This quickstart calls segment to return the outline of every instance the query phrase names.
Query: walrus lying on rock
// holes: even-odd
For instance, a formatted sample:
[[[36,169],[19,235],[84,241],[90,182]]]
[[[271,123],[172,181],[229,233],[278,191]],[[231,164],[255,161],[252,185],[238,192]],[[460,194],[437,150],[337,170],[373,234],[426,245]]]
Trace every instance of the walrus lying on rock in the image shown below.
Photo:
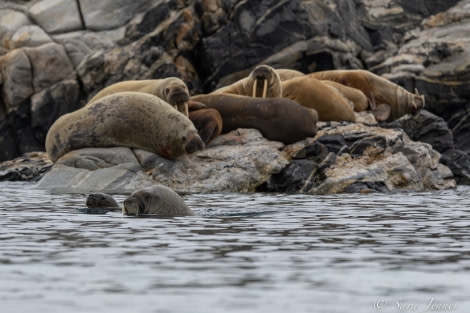
[[[176,77],[169,77],[164,79],[142,80],[131,80],[119,82],[106,87],[98,92],[95,96],[90,99],[87,105],[106,96],[120,92],[130,91],[147,93],[156,96],[172,105],[179,111],[188,117],[188,110],[189,92],[185,83],[180,79]]]
[[[282,96],[282,92],[281,79],[275,69],[267,65],[261,65],[252,70],[248,77],[242,79],[230,85],[217,89],[212,93],[220,93],[235,94],[253,97],[270,98]]]
[[[152,215],[160,217],[192,216],[196,215],[186,204],[182,198],[173,190],[163,185],[156,185],[149,187],[134,191],[128,198],[124,200],[122,208],[122,214],[131,216]],[[87,197],[86,206],[90,208],[108,209],[109,211],[113,211],[119,208],[119,206],[112,196],[102,193],[92,193]]]
[[[316,111],[312,109],[306,108],[288,99],[280,98],[256,98],[234,94],[215,93],[192,96],[191,100],[197,101],[217,110],[221,115],[223,122],[223,128],[222,133],[226,133],[239,128],[253,128],[258,129],[265,138],[271,140],[280,141],[285,144],[289,144],[297,142],[306,138],[315,136],[316,132],[316,124],[318,120],[318,115]]]
[[[414,94],[406,90],[400,86],[386,79],[366,70],[331,70],[311,73],[307,75],[320,80],[327,80],[332,81],[360,90],[368,97],[370,102],[373,103],[372,110],[377,110],[380,114],[373,113],[379,121],[392,121],[407,114],[415,115],[424,107],[425,103],[424,96],[419,94],[416,89]],[[381,108],[378,106],[387,106],[387,108]]]
[[[222,129],[222,119],[219,114],[215,109],[211,109],[200,103],[189,102],[189,92],[186,85],[181,79],[173,77],[155,80],[133,80],[116,83],[103,89],[94,96],[87,105],[105,96],[126,91],[140,92],[154,95],[167,102],[172,105],[189,118],[195,126],[202,140],[206,144],[211,140],[219,135]]]
[[[104,147],[119,146],[143,149],[171,159],[203,149],[205,146],[192,122],[169,104],[155,96],[139,92],[120,92],[97,100],[76,111],[63,115],[55,121],[47,133],[45,147],[50,159],[54,162],[60,157],[69,151],[87,147]]]

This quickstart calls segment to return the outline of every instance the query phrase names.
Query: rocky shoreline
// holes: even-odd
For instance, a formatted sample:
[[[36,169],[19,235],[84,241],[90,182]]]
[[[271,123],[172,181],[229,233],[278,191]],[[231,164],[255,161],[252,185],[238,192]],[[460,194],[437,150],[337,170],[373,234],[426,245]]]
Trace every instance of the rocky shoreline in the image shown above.
[[[239,0],[171,0],[158,2],[143,0],[95,1],[56,1],[34,0],[30,1],[3,1],[0,5],[0,144],[0,180],[20,180],[50,182],[49,188],[68,182],[68,192],[79,192],[88,188],[117,192],[156,182],[164,183],[181,192],[256,191],[323,193],[413,190],[451,188],[457,184],[470,184],[470,135],[468,89],[470,78],[470,2],[462,0],[439,0],[432,3],[382,0],[288,1],[263,0],[255,5]],[[95,151],[91,154],[78,150],[74,156],[53,166],[43,151],[47,130],[58,117],[81,107],[100,89],[117,81],[175,76],[183,78],[193,94],[209,92],[242,77],[256,64],[268,64],[277,68],[290,68],[306,72],[342,68],[363,68],[383,76],[411,91],[417,88],[426,98],[426,108],[416,117],[405,117],[392,123],[379,125],[336,123],[321,124],[316,137],[288,146],[265,140],[254,130],[241,130],[222,136],[204,151],[172,163],[157,156],[124,148],[116,152]],[[90,174],[111,164],[116,167],[100,182],[91,178],[102,174]],[[67,166],[60,175],[56,168]]]

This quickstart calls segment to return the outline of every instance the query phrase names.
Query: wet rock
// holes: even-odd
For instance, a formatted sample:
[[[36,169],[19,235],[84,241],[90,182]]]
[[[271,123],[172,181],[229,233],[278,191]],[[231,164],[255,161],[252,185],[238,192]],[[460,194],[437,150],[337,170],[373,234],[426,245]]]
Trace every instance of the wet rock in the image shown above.
[[[0,181],[36,181],[40,180],[45,173],[49,171],[52,166],[52,162],[48,158],[45,152],[31,152],[23,155],[10,161],[0,163]]]

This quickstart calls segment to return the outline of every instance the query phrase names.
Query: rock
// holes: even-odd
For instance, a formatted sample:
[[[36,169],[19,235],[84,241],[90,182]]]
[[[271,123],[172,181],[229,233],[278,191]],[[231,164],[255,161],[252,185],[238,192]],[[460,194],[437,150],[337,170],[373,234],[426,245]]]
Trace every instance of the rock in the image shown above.
[[[79,9],[76,1],[62,0],[43,0],[37,2],[31,6],[29,12],[33,20],[47,32],[52,34],[55,33],[62,33],[77,30],[83,28]]]
[[[442,164],[446,165],[452,172],[454,176],[457,183],[459,184],[470,185],[470,156],[466,153],[461,150],[455,149],[449,149],[443,153],[440,160]]]
[[[49,171],[53,164],[48,158],[45,152],[34,152],[30,153],[27,153],[13,160],[1,163],[0,166],[0,181],[36,181],[40,180],[43,175],[48,171]]]
[[[1,46],[5,47],[12,50],[12,46],[10,42],[11,36],[20,28],[26,25],[30,24],[28,17],[21,11],[9,8],[3,9],[0,8],[0,16],[2,17],[0,20],[0,40]]]
[[[11,43],[12,49],[20,48],[25,47],[34,47],[42,45],[48,43],[52,42],[51,37],[42,29],[36,25],[28,25],[20,28],[15,32],[11,39]]]
[[[63,80],[33,95],[31,99],[31,125],[34,131],[34,135],[40,142],[44,142],[47,134],[47,131],[57,118],[66,113],[77,110],[81,107],[79,101],[79,97],[80,87],[78,82],[72,78],[68,80]]]
[[[100,1],[88,0],[78,0],[83,18],[84,23],[86,28],[90,30],[105,30],[115,28],[122,26],[132,19],[141,7],[148,5],[149,1],[143,0],[114,0],[108,1],[104,0]]]
[[[441,153],[443,153],[450,149],[454,149],[455,147],[451,130],[448,128],[446,123],[443,118],[437,116],[426,110],[421,110],[417,116],[413,116],[407,115],[391,123],[379,125],[382,127],[391,128],[402,128],[412,140],[425,142],[430,144],[434,149]]]
[[[66,154],[57,161],[51,171],[47,173],[39,183],[37,187],[57,192],[89,193],[87,192],[126,193],[158,183],[166,186],[180,193],[197,192],[254,192],[257,186],[263,183],[274,173],[280,172],[288,163],[289,154],[282,151],[283,143],[269,141],[262,137],[258,130],[250,129],[240,129],[214,139],[205,150],[177,160],[169,160],[155,154],[143,150],[124,148],[87,148],[74,151]]]
[[[33,80],[32,80],[34,91],[39,92],[44,89],[49,87],[61,80],[72,78],[76,74],[72,64],[63,46],[55,43],[50,43],[38,47],[28,48],[24,49],[29,59],[35,61],[31,64],[32,66]]]
[[[439,163],[440,155],[429,144],[411,141],[402,129],[388,129],[360,124],[334,123],[319,123],[319,130],[315,139],[316,144],[305,148],[306,153],[298,154],[305,159],[293,160],[281,173],[272,176],[266,185],[267,191],[305,192],[312,194],[330,194],[346,192],[358,192],[408,190],[444,189],[455,187],[455,182],[450,169]],[[331,153],[326,153],[325,148]]]
[[[6,113],[9,113],[19,108],[19,106],[31,96],[34,92],[32,78],[32,67],[29,58],[23,48],[18,50],[13,50],[4,56],[0,57],[0,62],[3,76],[2,95]]]

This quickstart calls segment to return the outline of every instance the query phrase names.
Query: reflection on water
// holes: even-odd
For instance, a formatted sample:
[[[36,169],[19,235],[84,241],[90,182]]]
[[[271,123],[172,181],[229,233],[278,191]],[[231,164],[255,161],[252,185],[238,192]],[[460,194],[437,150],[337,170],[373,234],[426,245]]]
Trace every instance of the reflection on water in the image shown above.
[[[1,312],[290,312],[424,312],[439,311],[468,312],[470,305],[470,188],[434,192],[391,194],[313,196],[273,194],[205,194],[185,195],[185,201],[201,216],[169,219],[136,218],[124,217],[119,213],[100,215],[77,214],[75,210],[84,207],[85,195],[52,195],[44,191],[34,189],[34,185],[21,183],[0,183],[0,294]],[[117,195],[116,199],[121,202],[126,195]]]

